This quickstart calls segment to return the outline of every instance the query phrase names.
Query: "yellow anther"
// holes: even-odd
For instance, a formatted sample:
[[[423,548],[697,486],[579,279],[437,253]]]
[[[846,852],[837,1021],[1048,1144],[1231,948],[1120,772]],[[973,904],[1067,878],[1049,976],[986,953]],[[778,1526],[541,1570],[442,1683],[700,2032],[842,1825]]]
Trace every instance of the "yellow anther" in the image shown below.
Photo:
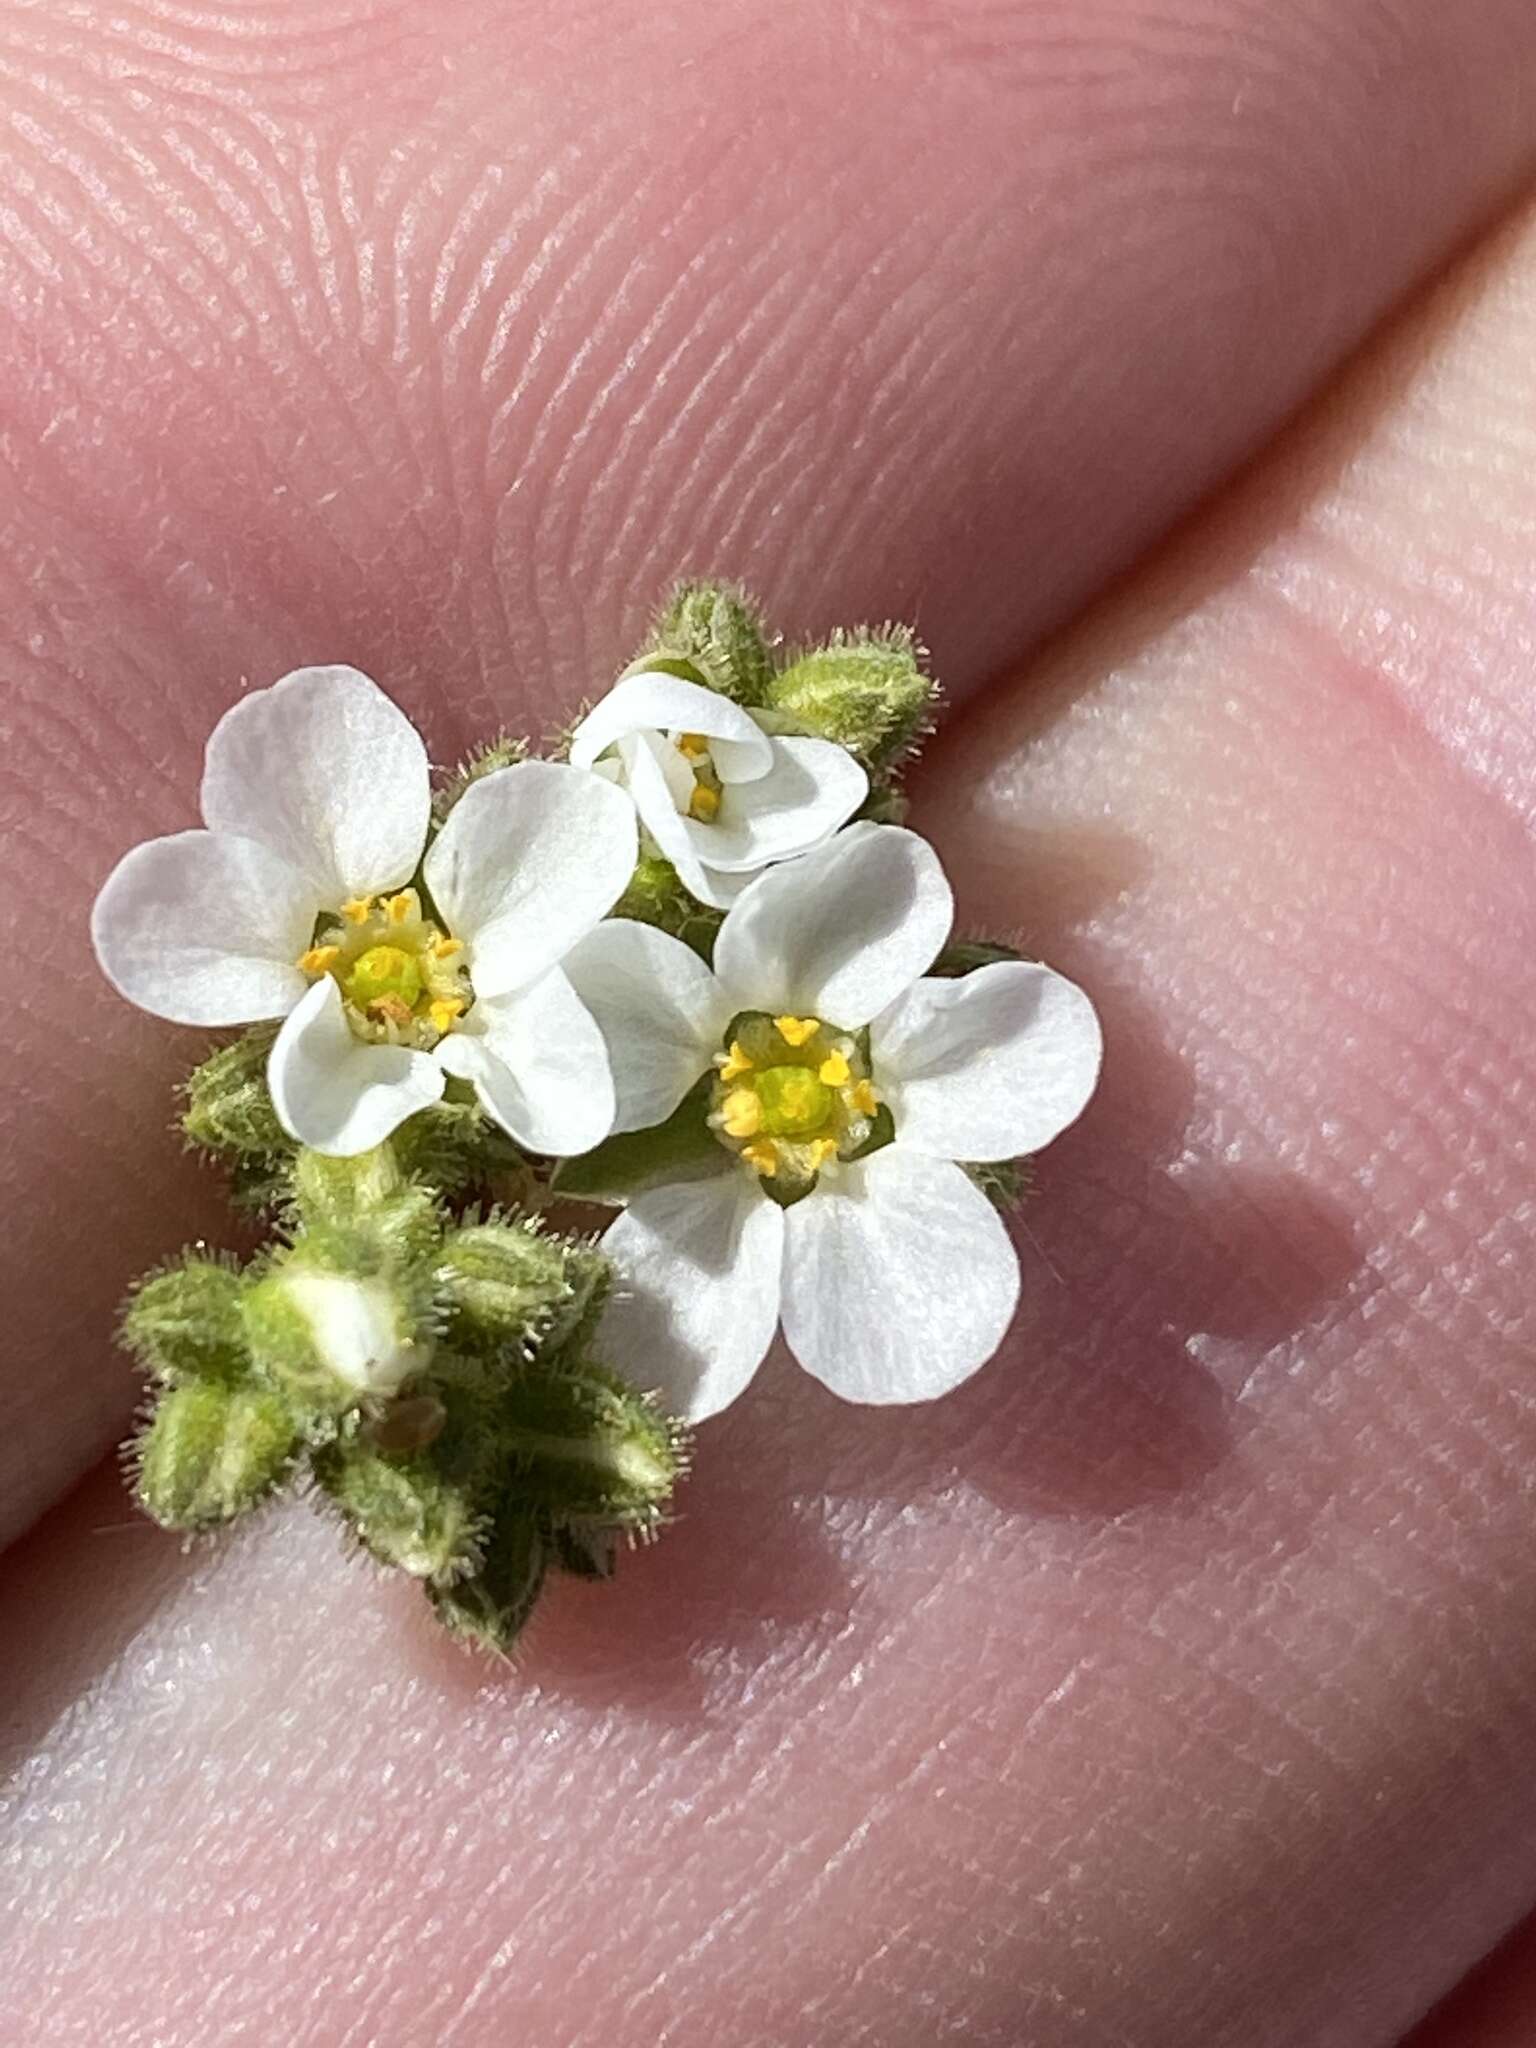
[[[756,1093],[749,1089],[736,1089],[726,1096],[720,1111],[721,1128],[732,1138],[750,1138],[760,1129],[762,1116],[761,1103]]]
[[[774,1177],[778,1170],[778,1159],[776,1149],[770,1141],[758,1140],[744,1147],[741,1156],[762,1177]]]
[[[435,959],[447,959],[464,950],[464,941],[458,938],[445,936],[437,939],[434,943],[432,949]]]
[[[838,1147],[836,1141],[830,1138],[822,1138],[812,1142],[810,1149],[812,1171],[818,1172],[837,1156]]]
[[[851,1091],[850,1100],[853,1107],[860,1115],[874,1116],[879,1107],[880,1099],[874,1084],[869,1079],[861,1079]]]
[[[689,814],[696,820],[703,822],[712,822],[719,810],[721,800],[719,792],[700,782],[694,788],[689,799]]]
[[[703,734],[693,733],[682,733],[677,736],[676,744],[680,752],[692,763],[708,758],[709,750],[707,738]]]
[[[435,998],[429,1005],[429,1015],[432,1025],[439,1033],[446,1034],[465,1007],[464,1000],[456,997]]]
[[[743,1074],[753,1070],[754,1062],[742,1047],[739,1040],[733,1040],[728,1053],[720,1062],[719,1071],[722,1081],[728,1082],[738,1078]]]
[[[389,898],[386,905],[387,914],[390,922],[398,924],[408,921],[416,906],[414,891],[403,891]]]
[[[819,1020],[812,1018],[802,1018],[786,1015],[774,1019],[775,1027],[782,1039],[791,1047],[798,1048],[804,1045],[820,1028]]]
[[[320,945],[309,948],[300,958],[297,964],[302,971],[309,975],[317,977],[326,972],[339,956],[341,948],[336,945]]]
[[[349,922],[360,925],[367,921],[371,913],[372,899],[368,897],[350,897],[341,905],[341,914]]]
[[[818,1079],[828,1087],[841,1088],[849,1079],[851,1070],[847,1058],[839,1051],[834,1050],[822,1063],[818,1070]]]

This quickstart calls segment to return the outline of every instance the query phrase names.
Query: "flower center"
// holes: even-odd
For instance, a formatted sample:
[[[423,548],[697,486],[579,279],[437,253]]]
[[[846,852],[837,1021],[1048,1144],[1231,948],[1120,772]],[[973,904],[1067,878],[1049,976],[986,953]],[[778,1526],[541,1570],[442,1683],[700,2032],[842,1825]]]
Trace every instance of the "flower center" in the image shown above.
[[[454,1027],[473,1001],[473,991],[463,959],[463,942],[446,935],[424,915],[417,891],[406,889],[386,897],[349,899],[334,916],[319,920],[314,942],[297,963],[313,981],[328,973],[340,986],[348,1022],[355,1035],[368,1042],[397,1044],[428,1051]]]
[[[715,1057],[716,1077],[709,1123],[719,1140],[759,1177],[766,1193],[786,1205],[811,1192],[822,1173],[883,1142],[881,1124],[890,1124],[869,1074],[867,1045],[861,1035],[849,1034],[817,1018],[746,1013],[734,1020],[723,1052]]]
[[[713,822],[720,809],[722,784],[705,735],[684,732],[673,735],[673,744],[682,756],[693,776],[693,783],[685,802],[679,802],[679,810],[700,822]]]

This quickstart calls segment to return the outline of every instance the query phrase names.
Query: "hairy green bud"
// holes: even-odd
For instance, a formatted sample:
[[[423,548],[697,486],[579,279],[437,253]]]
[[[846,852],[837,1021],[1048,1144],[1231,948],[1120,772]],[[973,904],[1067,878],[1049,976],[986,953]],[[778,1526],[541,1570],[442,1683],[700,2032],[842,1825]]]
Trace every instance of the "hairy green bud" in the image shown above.
[[[543,1585],[549,1562],[545,1535],[535,1513],[508,1500],[497,1515],[487,1535],[479,1568],[472,1574],[448,1585],[429,1585],[428,1592],[440,1620],[457,1637],[501,1658],[508,1655],[532,1612]]]
[[[165,1391],[132,1451],[137,1465],[136,1493],[145,1510],[162,1526],[193,1531],[233,1520],[272,1492],[290,1471],[301,1444],[296,1421],[280,1397],[268,1388],[228,1386],[211,1381],[191,1381]]]
[[[247,1289],[242,1301],[244,1333],[254,1362],[295,1404],[322,1415],[342,1415],[371,1397],[389,1396],[425,1367],[432,1353],[431,1332],[423,1327],[420,1296],[405,1277],[368,1257],[368,1246],[350,1244],[341,1233],[312,1233],[276,1261]]]
[[[263,1160],[290,1152],[294,1146],[276,1118],[266,1081],[267,1061],[277,1027],[263,1024],[248,1031],[232,1043],[219,1049],[194,1069],[186,1084],[182,1125],[188,1137],[201,1148],[243,1160]]]
[[[479,1567],[485,1522],[480,1492],[443,1472],[433,1454],[434,1444],[406,1454],[389,1452],[366,1430],[349,1439],[326,1446],[314,1454],[313,1467],[318,1483],[339,1507],[365,1547],[383,1563],[398,1567],[414,1577],[446,1582],[466,1575]]]
[[[528,747],[525,740],[503,732],[492,741],[465,758],[434,794],[432,804],[432,820],[439,828],[456,803],[474,783],[503,768],[517,764],[527,757]]]
[[[472,1221],[447,1233],[438,1255],[437,1282],[454,1339],[478,1348],[527,1350],[537,1344],[558,1347],[596,1317],[608,1287],[608,1265],[595,1247],[546,1232],[535,1219]]]
[[[530,1190],[534,1180],[527,1160],[513,1140],[483,1112],[472,1096],[459,1100],[456,1091],[468,1085],[451,1078],[444,1099],[412,1117],[395,1132],[390,1142],[402,1172],[444,1197],[461,1196],[468,1190],[490,1190],[507,1201]]]
[[[146,1276],[136,1287],[125,1308],[120,1329],[123,1342],[146,1372],[168,1384],[202,1377],[232,1384],[248,1375],[248,1363],[241,1316],[242,1277],[233,1261],[193,1250],[165,1268]]]
[[[650,1402],[616,1374],[592,1363],[566,1368],[536,1366],[513,1380],[503,1405],[519,1497],[544,1508],[559,1519],[589,1519],[631,1528],[654,1527],[684,1468],[681,1434]]]
[[[394,1146],[387,1142],[364,1153],[348,1157],[330,1157],[301,1147],[293,1163],[294,1210],[310,1231],[330,1225],[363,1235],[385,1261],[403,1265],[430,1259],[440,1230],[440,1214],[431,1192],[404,1174]]]
[[[910,628],[889,626],[882,629],[835,633],[825,645],[800,655],[770,680],[764,702],[804,732],[843,745],[877,775],[887,773],[915,748],[930,727],[938,690],[921,666],[925,656]]]
[[[1019,961],[1023,956],[1015,949],[1001,942],[959,939],[947,943],[928,971],[931,977],[960,978],[985,966]]]
[[[703,582],[684,582],[673,592],[654,622],[643,649],[626,673],[662,668],[694,680],[745,705],[763,704],[774,667],[760,612],[744,592],[735,586]]]

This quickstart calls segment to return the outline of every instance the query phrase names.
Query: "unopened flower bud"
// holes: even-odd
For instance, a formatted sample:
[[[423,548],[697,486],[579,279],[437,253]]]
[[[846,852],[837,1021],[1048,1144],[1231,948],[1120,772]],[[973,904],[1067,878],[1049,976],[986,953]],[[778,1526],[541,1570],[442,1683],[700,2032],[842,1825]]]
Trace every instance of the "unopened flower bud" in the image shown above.
[[[475,1572],[449,1585],[429,1585],[429,1595],[440,1619],[453,1634],[496,1656],[507,1656],[536,1604],[549,1563],[545,1537],[536,1514],[509,1501],[505,1503],[486,1536],[483,1557]]]
[[[909,628],[890,627],[881,630],[836,634],[823,646],[805,653],[771,679],[764,702],[807,734],[838,742],[877,773],[891,768],[916,744],[930,724],[937,693],[935,683],[921,671],[919,646]]]
[[[210,1378],[232,1383],[244,1377],[248,1368],[241,1317],[242,1279],[233,1264],[203,1253],[190,1252],[174,1264],[149,1276],[137,1287],[123,1311],[122,1339],[147,1372],[169,1384],[192,1378]]]
[[[542,1231],[531,1219],[517,1222],[490,1221],[466,1225],[449,1233],[439,1253],[437,1279],[454,1334],[462,1343],[493,1348],[560,1345],[597,1312],[607,1288],[607,1262],[595,1248]]]
[[[243,1296],[243,1318],[246,1337],[255,1363],[296,1401],[330,1414],[345,1412],[370,1396],[390,1395],[426,1364],[432,1347],[422,1336],[409,1294],[400,1281],[388,1272],[363,1273],[338,1270],[316,1261],[306,1243],[274,1267]]]
[[[275,1030],[270,1026],[257,1026],[204,1060],[188,1078],[182,1124],[190,1140],[205,1149],[241,1159],[261,1158],[290,1151],[293,1144],[277,1120],[267,1087],[266,1068]]]
[[[478,1491],[447,1476],[433,1458],[430,1447],[404,1456],[392,1455],[366,1434],[350,1442],[331,1444],[316,1455],[313,1468],[321,1485],[342,1510],[361,1541],[375,1557],[418,1578],[445,1581],[461,1577],[479,1566],[484,1523]]]
[[[695,582],[681,584],[660,612],[632,670],[670,668],[745,705],[762,704],[774,668],[760,614],[743,592],[729,585]]]
[[[504,1408],[519,1497],[545,1508],[558,1519],[590,1519],[632,1528],[653,1527],[684,1469],[679,1433],[653,1405],[618,1376],[590,1363],[571,1370],[536,1367],[517,1378],[507,1391]]]
[[[224,1385],[211,1381],[190,1381],[165,1391],[135,1448],[138,1497],[148,1513],[166,1528],[193,1530],[226,1522],[257,1504],[285,1478],[300,1445],[296,1421],[278,1394],[268,1389]]]

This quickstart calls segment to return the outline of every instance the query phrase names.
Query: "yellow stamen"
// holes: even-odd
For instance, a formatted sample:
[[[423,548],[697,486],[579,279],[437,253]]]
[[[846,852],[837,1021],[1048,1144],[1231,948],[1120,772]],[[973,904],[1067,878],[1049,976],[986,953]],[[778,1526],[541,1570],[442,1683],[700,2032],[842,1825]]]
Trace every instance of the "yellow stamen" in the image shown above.
[[[839,1088],[849,1080],[851,1070],[847,1058],[839,1051],[834,1050],[822,1063],[818,1070],[818,1079],[828,1087]]]
[[[703,822],[712,822],[719,810],[721,800],[719,792],[701,783],[695,786],[689,798],[689,814],[696,820]]]
[[[798,1018],[788,1015],[775,1018],[775,1027],[783,1040],[792,1047],[800,1048],[820,1029],[819,1020],[812,1018]]]
[[[762,1109],[758,1096],[751,1089],[738,1089],[726,1096],[720,1110],[721,1128],[732,1138],[748,1138],[753,1136],[761,1127]]]
[[[458,997],[435,998],[429,1005],[429,1016],[434,1029],[445,1035],[465,1008],[464,1001]]]
[[[679,750],[688,760],[695,762],[708,757],[708,741],[704,735],[696,733],[682,733],[678,735],[676,743]]]
[[[326,972],[339,956],[341,949],[336,945],[320,945],[309,948],[298,962],[299,969],[307,974],[316,977]]]
[[[386,909],[389,920],[397,924],[408,921],[415,907],[415,899],[412,891],[403,891],[388,899]]]
[[[836,1156],[838,1148],[835,1140],[830,1138],[821,1138],[812,1142],[810,1149],[812,1170],[818,1172]]]
[[[853,1107],[860,1115],[873,1116],[879,1108],[880,1098],[874,1085],[869,1079],[861,1079],[851,1091],[850,1100]]]
[[[733,1040],[728,1054],[720,1063],[719,1071],[722,1081],[728,1082],[738,1078],[743,1074],[753,1070],[754,1062],[742,1047],[739,1040]]]
[[[371,913],[372,899],[368,897],[351,897],[341,905],[341,914],[349,922],[360,925],[367,921]]]
[[[762,1177],[773,1177],[777,1174],[778,1164],[776,1149],[770,1141],[758,1140],[744,1147],[741,1155]]]
[[[442,960],[452,957],[464,949],[464,940],[457,938],[444,936],[435,941],[432,949],[435,958]]]

